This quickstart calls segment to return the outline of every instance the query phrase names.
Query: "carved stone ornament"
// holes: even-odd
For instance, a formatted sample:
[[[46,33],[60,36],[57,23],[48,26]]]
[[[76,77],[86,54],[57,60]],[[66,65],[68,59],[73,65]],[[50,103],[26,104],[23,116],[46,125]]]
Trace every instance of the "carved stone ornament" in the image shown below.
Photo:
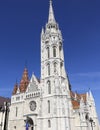
[[[35,101],[31,101],[29,104],[30,108],[31,111],[35,111],[36,109],[36,102]]]

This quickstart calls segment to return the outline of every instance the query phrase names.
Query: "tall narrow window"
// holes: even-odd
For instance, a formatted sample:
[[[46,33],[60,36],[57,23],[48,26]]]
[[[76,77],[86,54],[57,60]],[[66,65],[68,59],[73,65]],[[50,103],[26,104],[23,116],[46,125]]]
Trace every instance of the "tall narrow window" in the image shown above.
[[[47,64],[47,70],[48,68],[47,72],[48,70],[48,75],[50,75],[50,63]]]
[[[59,55],[61,58],[61,53],[62,47],[60,44],[59,49]]]
[[[54,74],[57,70],[57,64],[58,63],[54,62]]]
[[[52,121],[48,120],[48,125],[49,129],[51,126],[51,122]]]
[[[50,113],[50,101],[48,99],[48,113]]]
[[[60,66],[61,70],[61,74],[62,76],[63,67],[63,63],[61,61]]]
[[[49,81],[47,82],[48,88],[48,94],[51,94],[51,82]]]
[[[47,49],[47,58],[50,58],[50,50],[48,46]]]
[[[60,52],[62,50],[62,46],[60,44],[59,49]]]
[[[18,114],[18,107],[16,107],[16,118]]]
[[[53,57],[56,57],[56,46],[53,46]]]

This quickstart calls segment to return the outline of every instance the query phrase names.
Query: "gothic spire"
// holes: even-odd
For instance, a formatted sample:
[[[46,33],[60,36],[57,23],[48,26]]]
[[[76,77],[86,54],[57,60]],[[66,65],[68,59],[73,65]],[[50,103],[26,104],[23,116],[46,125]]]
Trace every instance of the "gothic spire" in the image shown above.
[[[90,100],[94,101],[92,100],[94,100],[91,90],[89,88],[89,92]]]
[[[44,33],[44,28],[42,26],[41,37]]]
[[[49,12],[48,23],[55,23],[55,19],[53,9],[52,4],[52,0],[50,0]]]
[[[19,85],[20,92],[25,92],[27,87],[29,83],[28,71],[26,67],[25,67],[22,77],[21,81],[20,82],[20,87]]]
[[[18,89],[18,85],[17,80],[15,86],[14,84],[14,88],[12,94],[13,95],[15,95],[16,94]]]

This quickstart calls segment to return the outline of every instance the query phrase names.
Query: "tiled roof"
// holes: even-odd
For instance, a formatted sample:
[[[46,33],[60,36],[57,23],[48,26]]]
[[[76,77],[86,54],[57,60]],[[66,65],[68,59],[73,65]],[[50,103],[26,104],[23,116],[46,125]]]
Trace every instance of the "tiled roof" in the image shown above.
[[[85,104],[86,100],[86,93],[82,94],[75,93],[71,91],[70,90],[70,94],[71,96],[73,109],[79,109],[80,105],[80,101],[82,97],[83,99]]]
[[[73,109],[79,109],[80,105],[78,101],[74,100],[72,100],[72,103]]]
[[[13,90],[12,95],[16,94],[18,88],[18,84],[16,83]]]
[[[22,78],[20,82],[20,83],[19,87],[17,83],[16,83],[13,90],[12,95],[15,95],[16,94],[18,89],[19,89],[21,93],[25,92],[29,83],[29,79],[28,72],[27,68],[25,68],[23,73]]]
[[[29,83],[28,71],[27,68],[25,68],[23,73],[22,78],[20,82],[20,87],[19,85],[20,92],[25,92]]]
[[[21,93],[25,92],[29,83],[29,79],[28,72],[27,68],[25,68],[23,73],[22,78],[19,85],[16,83],[13,90],[12,95],[15,95],[15,93],[16,95],[18,88]],[[38,83],[40,83],[40,79],[38,77],[37,79]]]

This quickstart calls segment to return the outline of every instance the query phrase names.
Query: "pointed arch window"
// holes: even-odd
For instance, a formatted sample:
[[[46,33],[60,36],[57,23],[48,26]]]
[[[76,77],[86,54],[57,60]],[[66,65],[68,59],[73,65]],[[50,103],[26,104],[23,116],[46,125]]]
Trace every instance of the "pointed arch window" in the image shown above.
[[[54,62],[54,74],[57,70],[57,64],[58,63]]]
[[[50,100],[48,100],[48,113],[50,113]]]
[[[16,107],[16,118],[18,114],[18,107]]]
[[[59,55],[61,58],[61,53],[62,47],[60,44],[59,49]]]
[[[63,68],[63,62],[61,62],[60,65],[61,70],[61,74],[62,74]]]
[[[53,57],[56,57],[56,46],[53,46]]]
[[[48,128],[52,127],[51,126],[51,122],[52,121],[48,120]]]
[[[50,63],[48,63],[47,66],[48,75],[50,75]]]
[[[62,69],[63,65],[63,62],[60,62],[60,66]]]
[[[50,49],[51,48],[47,47],[47,58],[50,58]]]
[[[51,94],[51,82],[49,81],[47,81],[48,90],[48,94]]]
[[[60,52],[62,50],[62,46],[60,44],[59,49]]]

